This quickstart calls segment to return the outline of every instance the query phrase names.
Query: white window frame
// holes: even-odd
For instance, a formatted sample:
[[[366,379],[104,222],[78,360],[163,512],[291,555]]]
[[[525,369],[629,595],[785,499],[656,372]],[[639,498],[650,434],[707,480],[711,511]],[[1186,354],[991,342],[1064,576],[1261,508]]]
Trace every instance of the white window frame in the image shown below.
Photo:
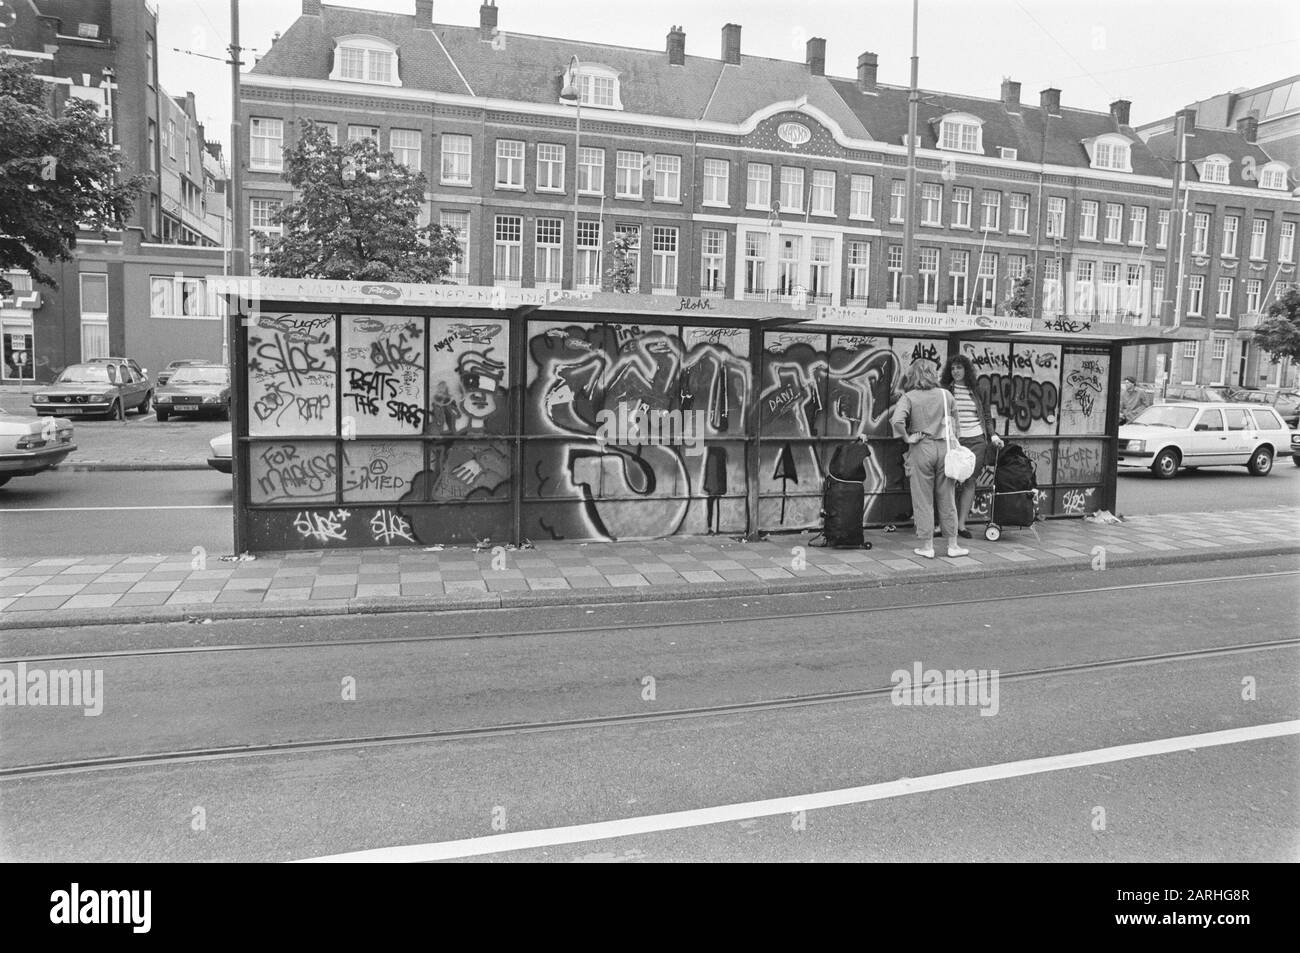
[[[1199,368],[1199,341],[1183,341],[1179,349],[1179,369],[1181,373],[1190,359],[1191,363],[1191,375],[1181,375],[1185,378],[1179,383],[1189,385],[1196,384]]]
[[[1203,316],[1204,304],[1204,276],[1191,274],[1188,278],[1188,299],[1187,312],[1188,316]]]
[[[198,320],[218,320],[222,319],[225,300],[223,296],[214,292],[208,285],[204,276],[150,275],[150,317],[155,318]],[[190,302],[197,302],[200,310],[193,310]]]
[[[901,301],[902,278],[903,272],[903,249],[901,245],[888,245],[887,250],[887,257],[886,268],[889,282],[888,295],[888,302],[896,304]]]
[[[850,178],[850,203],[849,218],[853,220],[868,221],[873,221],[874,177],[870,175],[852,174]]]
[[[864,240],[848,240],[846,244],[846,299],[851,302],[864,303],[868,301],[870,290],[870,273],[871,243]]]
[[[580,195],[604,195],[604,180],[605,152],[604,148],[583,146],[579,148],[578,163],[578,189]]]
[[[634,241],[630,248],[630,258],[633,264],[633,275],[631,283],[631,293],[639,293],[641,285],[641,236],[642,228],[640,224],[620,223],[614,223],[614,233],[616,237],[625,235],[633,237]]]
[[[553,143],[538,143],[536,147],[536,158],[534,191],[564,194],[565,190],[565,176],[567,160],[567,149],[563,144]]]
[[[996,295],[998,264],[998,253],[985,251],[978,254],[978,262],[974,285],[974,293],[973,300],[975,307],[983,311],[994,308],[997,304]]]
[[[451,229],[454,233],[461,249],[461,257],[459,262],[454,263],[453,269],[449,274],[454,283],[465,284],[468,280],[468,266],[470,251],[470,232],[472,215],[467,211],[459,210],[440,210],[439,223],[441,227]]]
[[[404,166],[413,173],[422,172],[422,133],[418,130],[413,129],[391,128],[389,136],[389,151],[393,154],[395,162]],[[399,134],[405,137],[411,137],[407,141],[413,141],[414,145],[399,145],[397,141]]]
[[[1166,209],[1157,209],[1157,234],[1155,247],[1158,249],[1167,249],[1168,245],[1169,232],[1171,217],[1170,210]]]
[[[1119,203],[1106,203],[1105,212],[1105,232],[1103,240],[1108,243],[1121,243],[1123,239],[1123,214],[1124,206]]]
[[[347,128],[347,139],[349,143],[361,141],[368,139],[375,141],[378,145],[380,131],[380,127],[360,124],[349,124]]]
[[[766,231],[751,230],[744,231],[742,239],[744,269],[743,290],[745,295],[764,297],[768,295],[768,258],[770,251],[769,235]]]
[[[651,229],[652,247],[652,270],[651,293],[661,295],[676,295],[677,291],[680,238],[679,229],[675,227],[654,225]]]
[[[783,166],[780,169],[780,204],[782,213],[804,213],[804,185],[805,179],[803,167]]]
[[[1011,213],[1011,219],[1008,230],[1010,234],[1029,234],[1029,223],[1030,197],[1028,193],[1011,193],[1009,201]]]
[[[1091,316],[1097,309],[1096,278],[1096,262],[1089,260],[1075,261],[1075,269],[1073,277],[1073,286],[1074,310],[1076,314],[1083,316]]]
[[[722,229],[706,228],[701,231],[701,283],[700,288],[702,297],[725,297],[727,288],[726,278],[727,246],[728,233]]]
[[[558,289],[562,287],[564,263],[564,220],[559,218],[539,217],[535,223],[534,272],[534,287],[545,289]]]
[[[666,154],[655,154],[654,159],[654,202],[681,203],[681,156]]]
[[[1002,193],[998,191],[983,190],[981,197],[981,222],[980,231],[985,232],[999,232],[1000,226],[1002,203]]]
[[[1238,249],[1239,227],[1239,217],[1230,215],[1223,218],[1220,254],[1223,257],[1236,258]]]
[[[921,224],[926,226],[942,227],[943,186],[932,183],[922,183],[921,188],[921,203],[922,207]]]
[[[951,200],[952,208],[950,227],[960,229],[970,229],[973,201],[973,188],[964,186],[955,186],[952,190]]]
[[[1094,200],[1081,200],[1079,210],[1079,240],[1098,241],[1100,203]]]
[[[770,211],[772,206],[771,192],[772,186],[772,168],[771,164],[750,162],[746,169],[746,207],[750,209],[761,210],[765,212]]]
[[[1101,267],[1100,290],[1098,311],[1104,321],[1113,323],[1118,315],[1120,300],[1120,265],[1116,262],[1102,262]]]
[[[1046,231],[1046,238],[1064,238],[1067,221],[1067,202],[1064,197],[1049,197],[1047,198]]]
[[[1228,337],[1215,335],[1211,340],[1212,346],[1210,357],[1212,369],[1212,379],[1210,383],[1217,385],[1224,385],[1227,374]],[[1217,372],[1214,371],[1217,364]]]
[[[1125,137],[1117,134],[1109,134],[1091,139],[1090,160],[1092,169],[1125,172],[1131,172],[1131,141]]]
[[[401,87],[399,53],[396,45],[378,36],[355,34],[335,38],[333,66],[328,79],[335,81]],[[360,75],[353,75],[355,62],[351,54],[360,54]],[[379,65],[387,63],[387,78],[380,75]]]
[[[1246,310],[1248,314],[1258,314],[1262,312],[1263,292],[1263,281],[1259,279],[1246,279]]]
[[[1281,191],[1286,191],[1289,177],[1290,167],[1285,163],[1276,160],[1267,163],[1259,168],[1258,183],[1260,188]]]
[[[494,221],[493,240],[493,285],[505,287],[519,287],[522,275],[522,237],[523,215],[496,215]]]
[[[813,170],[811,175],[810,202],[810,214],[814,215],[834,217],[836,213],[835,205],[837,178],[835,172],[827,170]]]
[[[525,171],[526,145],[524,140],[496,139],[495,188],[499,190],[525,191]]]
[[[620,72],[605,64],[592,62],[585,62],[578,65],[577,84],[581,105],[585,108],[616,110],[622,111]],[[576,106],[576,101],[560,100],[562,104]]]
[[[1217,292],[1216,318],[1227,318],[1231,316],[1233,292],[1234,290],[1234,279],[1230,277],[1219,277]]]
[[[1283,221],[1279,227],[1278,262],[1288,264],[1294,263],[1297,225],[1296,221]]]
[[[643,200],[644,153],[638,151],[618,150],[616,157],[616,181],[615,198]]]
[[[575,283],[580,290],[599,290],[601,286],[601,223],[597,220],[579,220],[576,239],[577,255]]]
[[[902,180],[891,180],[889,223],[900,223],[905,220],[906,208],[906,182]]]
[[[938,296],[938,278],[940,259],[940,248],[923,247],[918,250],[918,284],[917,303],[933,306],[937,304]]]
[[[1228,184],[1230,160],[1224,155],[1214,155],[1205,158],[1197,164],[1197,170],[1201,182],[1213,184]]]
[[[725,159],[707,157],[702,160],[702,205],[710,207],[729,207],[729,182],[730,162]]]
[[[937,147],[946,151],[955,151],[970,154],[983,154],[982,131],[982,120],[970,114],[959,113],[946,116],[941,120]]]
[[[1062,259],[1055,256],[1048,256],[1044,261],[1042,284],[1042,309],[1045,314],[1059,314],[1063,311],[1064,301],[1064,287],[1062,279]]]
[[[1250,259],[1255,260],[1265,260],[1267,252],[1267,241],[1269,220],[1262,218],[1252,218],[1252,225],[1250,247]]]
[[[1192,231],[1191,254],[1196,255],[1207,255],[1209,251],[1209,238],[1211,223],[1211,214],[1197,211],[1193,216]]]
[[[1129,206],[1129,218],[1130,226],[1128,243],[1134,246],[1145,247],[1148,215],[1148,209],[1144,206]]]
[[[452,186],[470,186],[472,182],[472,166],[473,136],[462,134],[443,133],[440,145],[441,153],[440,184]]]
[[[253,171],[281,172],[283,168],[283,120],[274,118],[251,117],[249,121],[250,153],[249,168]]]
[[[1145,269],[1143,265],[1129,263],[1125,269],[1125,291],[1121,309],[1126,313],[1131,312],[1144,322],[1146,314],[1144,306],[1144,275]]]

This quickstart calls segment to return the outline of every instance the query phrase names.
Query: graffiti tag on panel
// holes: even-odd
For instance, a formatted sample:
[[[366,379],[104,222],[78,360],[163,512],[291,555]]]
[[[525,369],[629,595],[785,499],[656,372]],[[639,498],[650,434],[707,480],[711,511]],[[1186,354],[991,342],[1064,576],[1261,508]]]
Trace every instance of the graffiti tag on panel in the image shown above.
[[[471,435],[510,432],[510,410],[508,398],[508,325],[504,321],[439,318],[430,320],[428,384],[429,432],[435,435]]]
[[[999,420],[998,431],[1018,435],[1047,435],[1056,434],[1060,400],[1061,347],[1057,345],[1016,344],[1014,350],[1010,345],[963,342],[962,351],[972,360],[981,396]],[[1009,430],[1001,421],[1010,421]]]
[[[249,432],[254,436],[286,436],[333,435],[335,431],[335,395],[338,361],[334,316],[281,314],[256,314],[248,331]]]
[[[1061,395],[1060,434],[1100,434],[1104,433],[1107,405],[1107,385],[1109,377],[1110,359],[1107,354],[1067,353],[1063,356]]]
[[[1058,448],[1057,471],[1057,485],[1101,483],[1104,460],[1104,443],[1099,440],[1061,440]]]
[[[250,457],[250,499],[253,504],[270,504],[296,502],[331,502],[335,500],[338,459],[333,442],[307,441],[295,442],[258,443],[252,445]]]
[[[406,434],[417,435],[423,433],[427,409],[425,405],[424,321],[392,317],[344,316],[342,337],[343,363],[342,394],[343,414],[355,423],[345,437]]]
[[[343,490],[345,502],[387,502],[399,500],[410,491],[423,466],[424,453],[420,443],[408,442],[347,441],[343,446]]]

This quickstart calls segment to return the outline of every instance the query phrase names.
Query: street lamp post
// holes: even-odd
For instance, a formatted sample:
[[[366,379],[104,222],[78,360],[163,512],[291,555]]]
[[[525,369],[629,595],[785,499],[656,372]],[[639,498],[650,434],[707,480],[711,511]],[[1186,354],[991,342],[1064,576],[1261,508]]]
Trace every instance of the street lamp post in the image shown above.
[[[575,53],[571,58],[566,77],[560,96],[562,101],[575,103],[576,110],[574,168],[574,219],[572,243],[572,287],[575,292],[578,288],[578,236],[580,153],[581,119],[581,91],[578,73],[581,64]]]

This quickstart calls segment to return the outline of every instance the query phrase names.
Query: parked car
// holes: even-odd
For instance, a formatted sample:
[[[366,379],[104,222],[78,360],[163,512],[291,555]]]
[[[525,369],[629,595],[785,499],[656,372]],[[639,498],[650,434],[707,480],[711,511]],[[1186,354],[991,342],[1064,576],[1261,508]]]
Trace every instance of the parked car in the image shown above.
[[[232,438],[232,433],[228,432],[209,441],[211,455],[207,461],[208,465],[217,471],[231,475],[233,471]]]
[[[165,422],[172,413],[194,417],[202,414],[217,415],[222,419],[229,419],[230,387],[231,383],[229,366],[214,364],[191,364],[177,368],[167,383],[159,386],[154,399],[155,413],[158,421]]]
[[[1231,389],[1225,385],[1177,385],[1171,384],[1166,386],[1164,400],[1168,402],[1196,401],[1201,402],[1224,402],[1232,400]]]
[[[0,408],[0,487],[7,483],[15,476],[30,476],[56,466],[76,449],[73,439],[73,427],[65,418],[17,416]]]
[[[1300,427],[1300,392],[1288,389],[1264,389],[1238,388],[1233,391],[1233,399],[1241,402],[1267,404],[1275,407],[1287,425],[1293,428]]]
[[[142,415],[150,411],[153,393],[147,374],[132,360],[96,359],[89,362],[71,365],[63,370],[51,384],[34,393],[31,404],[39,415],[63,414],[106,415],[122,421],[127,410],[133,410]]]
[[[1135,421],[1118,429],[1117,463],[1120,469],[1150,469],[1160,479],[1172,478],[1182,468],[1193,469],[1203,466],[1245,466],[1253,476],[1265,476],[1271,471],[1275,458],[1293,456],[1292,434],[1272,407],[1237,403],[1200,402],[1157,405],[1143,411]]]
[[[216,363],[212,361],[199,359],[181,359],[172,361],[157,375],[156,383],[159,388],[166,384],[175,372],[182,367],[206,365]]]
[[[1292,454],[1292,459],[1295,466],[1300,467],[1300,433],[1294,431],[1291,436]]]

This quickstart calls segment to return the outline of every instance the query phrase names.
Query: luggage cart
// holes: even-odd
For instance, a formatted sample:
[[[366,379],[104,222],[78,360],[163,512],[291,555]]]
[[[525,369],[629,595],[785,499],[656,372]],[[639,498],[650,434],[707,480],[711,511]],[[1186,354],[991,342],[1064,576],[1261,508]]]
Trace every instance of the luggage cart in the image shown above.
[[[1032,526],[1036,519],[1036,480],[1032,479],[1026,488],[1005,489],[999,490],[998,473],[1003,452],[1013,446],[1023,455],[1023,449],[1014,444],[1005,444],[1000,448],[995,448],[995,459],[992,465],[985,465],[977,478],[975,500],[972,506],[974,512],[987,515],[987,523],[984,535],[987,541],[996,541],[1001,538],[1003,525]]]

